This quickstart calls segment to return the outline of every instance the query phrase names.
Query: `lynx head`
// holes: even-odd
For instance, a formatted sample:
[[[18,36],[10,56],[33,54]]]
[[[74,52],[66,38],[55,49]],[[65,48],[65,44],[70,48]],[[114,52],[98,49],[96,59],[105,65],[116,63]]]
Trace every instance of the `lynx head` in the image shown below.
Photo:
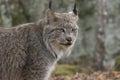
[[[59,56],[62,52],[63,54],[70,53],[73,46],[76,40],[77,35],[78,33],[78,29],[77,22],[78,18],[77,13],[75,8],[74,8],[73,12],[75,13],[58,13],[54,12],[51,8],[51,1],[50,4],[49,8],[46,12],[45,20],[45,24],[43,33],[44,37],[44,40],[46,44],[48,49],[51,51],[52,51],[52,52],[54,56]],[[75,5],[74,7],[76,7],[76,3]]]

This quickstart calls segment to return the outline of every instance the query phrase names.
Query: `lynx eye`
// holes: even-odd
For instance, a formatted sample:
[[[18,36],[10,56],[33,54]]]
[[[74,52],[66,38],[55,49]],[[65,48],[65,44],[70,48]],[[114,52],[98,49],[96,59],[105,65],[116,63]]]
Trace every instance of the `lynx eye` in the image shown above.
[[[65,32],[65,29],[58,29],[62,32]]]
[[[72,32],[76,32],[78,30],[76,29],[72,29]]]

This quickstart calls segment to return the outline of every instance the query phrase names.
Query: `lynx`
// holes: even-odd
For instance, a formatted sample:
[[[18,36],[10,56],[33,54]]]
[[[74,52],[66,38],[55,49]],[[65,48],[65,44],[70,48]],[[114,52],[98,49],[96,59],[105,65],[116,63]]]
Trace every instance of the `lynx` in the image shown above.
[[[54,67],[54,66],[62,55],[67,54],[69,54],[75,43],[78,31],[77,21],[78,19],[76,11],[76,3],[74,7],[73,13],[58,13],[54,12],[51,8],[51,1],[50,4],[49,9],[47,9],[45,17],[34,23],[29,23],[25,24],[10,28],[0,28],[0,80],[49,80],[50,75]]]

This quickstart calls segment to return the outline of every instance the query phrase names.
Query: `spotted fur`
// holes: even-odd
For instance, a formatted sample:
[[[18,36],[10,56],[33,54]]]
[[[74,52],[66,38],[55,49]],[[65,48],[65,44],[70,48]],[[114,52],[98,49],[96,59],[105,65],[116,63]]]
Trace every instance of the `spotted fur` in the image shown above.
[[[78,27],[76,23],[77,21],[77,16],[73,14],[65,13],[56,13],[51,10],[47,10],[46,13],[45,18],[38,21],[39,22],[33,23],[29,23],[25,24],[10,28],[0,28],[0,80],[48,80],[50,75],[52,71],[54,66],[61,56],[64,54],[70,53],[71,50],[76,40]]]

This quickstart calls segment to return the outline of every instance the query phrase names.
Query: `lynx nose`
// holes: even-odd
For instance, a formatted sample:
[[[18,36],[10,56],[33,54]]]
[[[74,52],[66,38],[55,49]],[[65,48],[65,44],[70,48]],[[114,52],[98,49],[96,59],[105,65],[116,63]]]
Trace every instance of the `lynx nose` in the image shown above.
[[[72,38],[71,37],[67,37],[66,40],[69,42],[67,43],[71,43],[72,42]]]

